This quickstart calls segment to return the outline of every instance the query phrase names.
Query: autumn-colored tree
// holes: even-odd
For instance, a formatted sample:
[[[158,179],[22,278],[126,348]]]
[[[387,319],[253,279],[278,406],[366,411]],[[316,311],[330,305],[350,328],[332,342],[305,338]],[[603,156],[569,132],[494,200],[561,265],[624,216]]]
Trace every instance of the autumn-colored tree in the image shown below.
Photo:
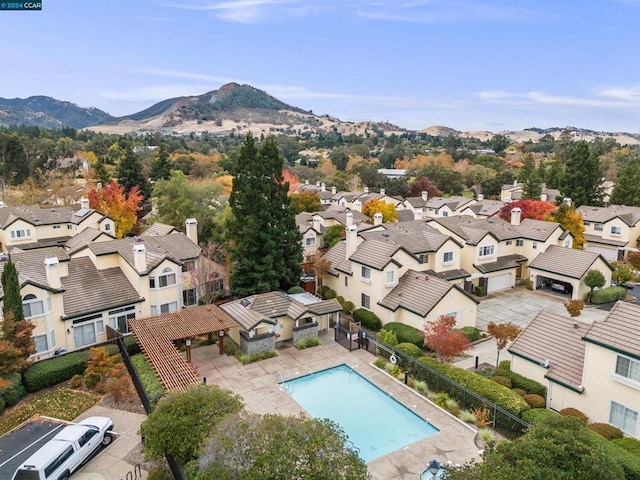
[[[368,217],[373,220],[375,213],[381,213],[383,217],[383,222],[393,222],[397,221],[397,211],[393,204],[387,203],[383,200],[377,199],[369,199],[362,207],[362,213]]]
[[[585,305],[582,300],[572,300],[564,303],[564,305],[571,318],[578,317],[581,313]]]
[[[300,185],[299,177],[289,171],[285,169],[282,172],[283,183],[289,183],[289,187],[288,192],[290,195],[294,193],[299,191]]]
[[[443,194],[428,177],[422,176],[416,180],[412,183],[407,194],[407,197],[418,197],[422,195],[422,192],[427,192],[428,198],[437,197],[441,197]]]
[[[321,205],[320,198],[319,194],[313,191],[307,191],[309,190],[298,193],[294,193],[290,194],[291,204],[296,210],[296,213],[307,212],[315,212],[320,210]]]
[[[333,177],[337,172],[337,168],[329,158],[325,158],[321,160],[316,169],[321,174],[326,177]]]
[[[496,365],[499,365],[499,357],[502,350],[522,332],[520,327],[510,322],[499,324],[494,323],[496,322],[490,322],[487,326],[487,331],[496,339],[497,349]]]
[[[630,252],[628,256],[628,261],[631,265],[637,269],[640,269],[640,252]]]
[[[231,193],[233,180],[233,176],[228,174],[226,175],[222,175],[215,177],[215,182],[220,184],[224,187],[223,188],[222,194],[227,195]]]
[[[637,275],[635,267],[629,263],[625,262],[620,262],[616,261],[611,263],[615,269],[612,274],[612,278],[618,285],[623,284],[631,281],[635,279]]]
[[[461,332],[454,329],[457,320],[453,316],[441,315],[438,319],[427,322],[424,334],[425,341],[428,347],[436,352],[437,360],[441,362],[447,361],[471,348],[471,344],[465,335]]]
[[[559,223],[567,230],[570,232],[573,237],[573,243],[572,248],[577,249],[582,249],[585,242],[584,233],[585,229],[582,214],[575,211],[575,206],[562,203],[555,211],[551,212],[547,218],[547,220]]]
[[[499,213],[499,217],[507,221],[511,221],[511,210],[516,207],[521,209],[521,220],[528,218],[538,220],[545,220],[556,207],[555,205],[549,202],[537,200],[520,200],[507,204],[503,207],[501,209]]]
[[[124,188],[114,181],[97,190],[93,189],[88,192],[89,202],[90,207],[114,219],[116,230],[116,238],[122,238],[126,233],[130,231],[137,221],[137,212],[141,209],[140,205],[143,199],[142,195],[138,191],[137,187],[133,186],[128,195],[125,194]]]

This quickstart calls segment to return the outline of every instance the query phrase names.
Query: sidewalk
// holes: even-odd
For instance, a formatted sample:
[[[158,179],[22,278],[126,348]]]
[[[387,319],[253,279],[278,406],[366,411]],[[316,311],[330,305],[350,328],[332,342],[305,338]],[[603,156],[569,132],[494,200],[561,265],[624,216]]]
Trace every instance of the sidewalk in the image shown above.
[[[484,363],[496,366],[497,347],[495,338],[491,337],[490,339],[476,344],[472,349],[466,352],[469,357],[454,362],[453,365],[467,370],[475,367],[476,362],[475,358],[478,357],[478,364],[480,365]],[[507,360],[511,360],[511,355],[506,348],[500,352],[500,361]]]

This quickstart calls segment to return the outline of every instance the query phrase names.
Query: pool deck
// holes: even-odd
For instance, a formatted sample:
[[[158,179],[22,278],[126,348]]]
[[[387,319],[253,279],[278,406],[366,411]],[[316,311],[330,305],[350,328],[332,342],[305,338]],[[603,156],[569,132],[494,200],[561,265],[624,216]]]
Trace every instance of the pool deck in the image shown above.
[[[208,383],[232,390],[242,396],[247,409],[256,413],[276,413],[284,415],[295,415],[306,412],[285,392],[279,389],[279,379],[287,380],[342,364],[348,365],[383,390],[438,428],[440,432],[367,463],[372,480],[403,480],[418,479],[429,460],[435,459],[442,463],[462,464],[478,457],[478,450],[474,441],[475,431],[432,403],[370,364],[375,357],[364,350],[349,351],[333,341],[332,333],[320,335],[323,345],[299,351],[290,344],[278,349],[279,356],[244,366],[233,357],[219,354],[217,346],[193,348],[192,359],[201,377],[206,377]],[[370,420],[375,423],[375,417]]]

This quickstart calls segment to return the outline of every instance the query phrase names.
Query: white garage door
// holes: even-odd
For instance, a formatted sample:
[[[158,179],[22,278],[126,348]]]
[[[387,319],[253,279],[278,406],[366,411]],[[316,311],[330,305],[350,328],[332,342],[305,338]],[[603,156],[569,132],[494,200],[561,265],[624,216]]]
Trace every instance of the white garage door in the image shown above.
[[[609,248],[587,244],[584,249],[591,252],[597,253],[603,256],[606,260],[613,261],[617,261],[617,253],[618,255],[617,249],[613,248]]]
[[[490,293],[501,290],[513,287],[512,274],[510,273],[506,273],[493,276],[488,278],[488,293]]]

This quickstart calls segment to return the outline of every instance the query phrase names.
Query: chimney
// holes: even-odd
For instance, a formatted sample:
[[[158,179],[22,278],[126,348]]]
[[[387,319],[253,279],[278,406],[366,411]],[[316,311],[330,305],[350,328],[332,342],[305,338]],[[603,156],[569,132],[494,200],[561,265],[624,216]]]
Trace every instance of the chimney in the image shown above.
[[[337,189],[334,185],[331,190],[331,192],[334,196],[337,192]]]
[[[133,247],[134,262],[134,266],[137,272],[141,273],[146,271],[146,263],[147,265],[146,256],[146,248],[143,239],[136,238],[136,242]]]
[[[188,218],[186,221],[186,234],[189,239],[198,246],[197,218]]]
[[[484,199],[484,195],[481,193],[480,192],[477,196],[477,200],[480,201],[482,201]]]
[[[380,195],[384,195],[386,194],[386,190],[384,189],[380,189]]]
[[[346,215],[346,227],[352,226],[353,224],[353,214],[350,212],[349,211]]]
[[[59,261],[57,257],[53,255],[48,255],[44,260],[45,271],[47,284],[52,288],[56,289],[60,289],[62,285],[61,284],[60,272]]]
[[[363,189],[364,189],[364,193],[367,194],[369,193],[369,189],[368,186],[364,186]]]
[[[421,193],[422,199],[425,203],[428,199],[428,193],[427,191],[422,191]]]
[[[568,197],[563,199],[563,202],[569,206],[573,205],[572,204],[572,199]]]
[[[321,230],[321,221],[319,217],[314,217],[313,220],[313,228],[318,232],[322,231]]]
[[[382,224],[383,222],[383,216],[380,212],[376,212],[378,213],[375,213],[373,218],[374,220],[374,226],[377,226]]]
[[[347,260],[355,252],[357,248],[357,243],[358,229],[356,225],[351,225],[346,228],[346,256]]]
[[[416,209],[413,211],[414,215],[414,220],[420,220],[420,222],[423,218],[423,214],[422,209]]]
[[[515,226],[519,226],[521,221],[521,209],[517,207],[516,207],[511,210],[511,225]]]
[[[360,201],[361,200],[357,200],[353,202],[353,209],[356,211],[361,212],[362,204]]]
[[[326,191],[326,185],[327,184],[323,183],[321,185],[321,191],[324,192]]]
[[[578,322],[574,322],[574,329],[578,329],[579,327],[579,326]]]
[[[84,197],[80,199],[80,204],[81,208],[89,208],[89,199]]]

